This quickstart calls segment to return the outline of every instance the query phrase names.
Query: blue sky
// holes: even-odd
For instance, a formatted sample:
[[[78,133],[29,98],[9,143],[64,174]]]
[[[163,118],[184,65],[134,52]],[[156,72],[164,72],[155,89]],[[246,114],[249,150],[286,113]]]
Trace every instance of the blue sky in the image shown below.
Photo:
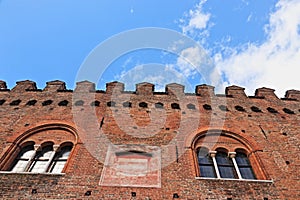
[[[248,94],[253,95],[255,89],[264,86],[276,89],[278,95],[282,97],[287,89],[300,89],[300,82],[296,72],[300,61],[300,2],[296,0],[233,0],[224,2],[220,0],[166,0],[162,1],[154,0],[150,1],[142,0],[103,1],[95,0],[83,1],[59,0],[1,0],[0,5],[0,79],[5,80],[10,88],[14,86],[16,81],[29,79],[37,82],[38,88],[43,88],[46,82],[58,79],[66,82],[68,88],[73,88],[84,62],[95,48],[119,33],[137,28],[152,27],[170,29],[193,39],[201,48],[190,46],[176,54],[158,49],[143,48],[126,53],[113,60],[109,66],[105,66],[105,72],[100,75],[97,84],[97,89],[104,89],[106,82],[116,80],[125,81],[126,89],[133,90],[135,83],[146,81],[156,84],[156,90],[163,90],[165,84],[172,82],[185,83],[187,92],[192,92],[195,85],[205,83],[215,85],[217,93],[224,93],[224,87],[235,84],[245,87]],[[200,58],[205,50],[205,60],[210,60],[207,66]],[[100,56],[105,57],[107,53],[114,51],[114,47],[108,47],[107,52]]]

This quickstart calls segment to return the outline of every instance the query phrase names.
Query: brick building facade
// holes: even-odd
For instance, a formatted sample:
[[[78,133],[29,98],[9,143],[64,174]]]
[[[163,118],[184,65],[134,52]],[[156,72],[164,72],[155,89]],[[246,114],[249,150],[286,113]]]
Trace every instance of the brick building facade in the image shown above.
[[[134,92],[124,91],[124,84],[117,82],[107,83],[105,91],[95,90],[95,84],[85,81],[78,83],[74,91],[66,89],[65,83],[60,81],[48,82],[44,89],[38,89],[33,81],[19,81],[13,89],[7,89],[5,82],[0,81],[0,199],[7,199],[173,199],[273,199],[300,199],[300,135],[299,131],[300,105],[300,90],[287,90],[285,98],[277,98],[273,89],[260,88],[255,91],[255,96],[246,96],[243,88],[236,86],[227,87],[224,95],[214,94],[214,87],[206,85],[196,86],[195,93],[184,93],[184,86],[177,84],[168,84],[164,92],[154,92],[154,85],[147,83],[138,83]]]

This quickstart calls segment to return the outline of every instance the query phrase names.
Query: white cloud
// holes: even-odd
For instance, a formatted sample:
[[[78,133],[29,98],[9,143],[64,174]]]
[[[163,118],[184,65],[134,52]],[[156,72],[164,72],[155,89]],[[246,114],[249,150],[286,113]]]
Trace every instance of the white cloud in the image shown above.
[[[191,78],[197,74],[199,74],[203,80],[201,81],[204,81],[209,84],[210,84],[210,73],[212,73],[213,67],[214,69],[212,61],[205,50],[198,45],[195,46],[186,48],[181,51],[179,56],[177,60],[176,67],[177,65],[178,70],[183,76],[187,78]]]
[[[185,49],[180,52],[180,55],[177,60],[177,65],[180,71],[186,77],[190,77],[196,74],[196,67],[200,65],[201,64],[201,60],[202,54],[200,49],[196,46],[197,47],[190,47]]]
[[[210,14],[208,13],[203,12],[202,7],[206,0],[200,0],[199,4],[197,5],[195,9],[192,9],[184,16],[188,19],[181,19],[181,23],[183,23],[183,25],[181,26],[183,34],[192,34],[196,31],[203,30],[207,28],[210,17]]]
[[[133,59],[134,58],[130,57],[128,58],[127,58],[123,64],[121,66],[122,71],[119,73],[114,75],[114,80],[118,80],[125,75],[127,71],[125,70],[129,67],[128,66],[132,65]]]
[[[268,87],[276,89],[276,92],[278,96],[282,97],[287,89],[300,89],[300,80],[297,72],[300,62],[300,12],[300,0],[279,0],[276,6],[276,11],[270,14],[269,23],[266,27],[265,31],[268,37],[266,41],[259,45],[250,42],[246,47],[241,50],[236,49],[229,57],[223,58],[218,54],[215,55],[215,59],[218,69],[225,75],[228,80],[228,84],[234,84],[246,87],[246,92],[252,95],[257,87]]]
[[[165,91],[165,86],[170,83],[178,83],[186,86],[186,88],[190,89],[189,86],[190,86],[188,81],[186,77],[182,75],[182,73],[177,70],[174,65],[170,64],[164,65],[165,64],[153,63],[148,63],[150,64],[145,64],[137,65],[126,72],[120,75],[119,81],[125,83],[126,89],[127,90],[135,90],[135,85],[136,83],[147,82],[155,84],[155,91]]]
[[[252,13],[248,16],[247,21],[248,22],[250,22],[252,18]]]
[[[213,60],[209,57],[208,52],[201,47],[200,44],[206,44],[206,38],[209,37],[209,31],[213,24],[214,23],[210,22],[211,14],[203,11],[203,6],[208,0],[200,0],[194,9],[189,10],[189,12],[185,14],[185,18],[181,20],[182,26],[181,26],[183,34],[190,36],[198,40],[198,45],[191,47],[186,48],[181,51],[178,58],[176,63],[177,69],[184,77],[189,78],[193,78],[196,74],[200,75],[201,79],[199,83],[212,84],[216,87],[216,91],[220,92],[219,88],[223,88],[220,71],[214,66]],[[228,35],[225,40],[228,42],[232,39]]]

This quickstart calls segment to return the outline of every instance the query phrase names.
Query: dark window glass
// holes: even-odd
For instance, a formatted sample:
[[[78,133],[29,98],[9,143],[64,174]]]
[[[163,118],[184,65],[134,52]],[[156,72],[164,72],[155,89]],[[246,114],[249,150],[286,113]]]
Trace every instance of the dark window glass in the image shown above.
[[[65,165],[70,154],[72,147],[73,146],[66,146],[62,148],[61,149],[59,152],[58,151],[54,157],[53,162],[52,160],[51,166],[49,171],[52,173],[60,173],[62,172]]]
[[[241,174],[242,178],[247,179],[256,179],[255,175],[254,174],[248,158],[245,153],[239,153],[239,152],[237,153],[235,158],[239,169]]]
[[[231,159],[229,158],[225,152],[217,152],[216,157],[216,159],[217,163],[221,178],[237,178],[236,172],[235,172],[233,163]]]
[[[200,171],[200,176],[203,177],[207,177],[216,178],[216,174],[214,168],[213,162],[211,156],[210,158],[209,153],[207,149],[205,148],[200,148],[198,151],[198,160]]]

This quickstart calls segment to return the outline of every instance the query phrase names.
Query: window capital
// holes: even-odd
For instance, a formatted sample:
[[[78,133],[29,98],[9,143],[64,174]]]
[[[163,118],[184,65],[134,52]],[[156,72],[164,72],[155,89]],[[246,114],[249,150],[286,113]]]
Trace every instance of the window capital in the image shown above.
[[[236,156],[236,152],[228,152],[228,156],[231,158],[235,158]]]
[[[209,151],[209,154],[211,157],[215,157],[217,153],[217,151]]]
[[[41,150],[41,145],[39,144],[35,144],[34,146],[34,150],[37,151]]]
[[[56,153],[60,145],[53,145],[53,149]]]

